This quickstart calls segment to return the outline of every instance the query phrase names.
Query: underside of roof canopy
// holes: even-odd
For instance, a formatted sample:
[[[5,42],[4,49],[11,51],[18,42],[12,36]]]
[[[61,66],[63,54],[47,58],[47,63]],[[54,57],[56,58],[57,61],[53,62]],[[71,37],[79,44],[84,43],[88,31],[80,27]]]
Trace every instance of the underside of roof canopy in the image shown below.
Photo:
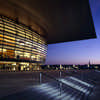
[[[88,0],[1,0],[0,3],[0,14],[6,15],[14,18],[18,17],[19,22],[21,22],[28,26],[29,26],[36,31],[41,35],[47,38],[47,43],[50,44],[55,43],[72,41],[81,40],[87,39],[96,38],[96,34],[93,21],[91,12],[89,2]]]

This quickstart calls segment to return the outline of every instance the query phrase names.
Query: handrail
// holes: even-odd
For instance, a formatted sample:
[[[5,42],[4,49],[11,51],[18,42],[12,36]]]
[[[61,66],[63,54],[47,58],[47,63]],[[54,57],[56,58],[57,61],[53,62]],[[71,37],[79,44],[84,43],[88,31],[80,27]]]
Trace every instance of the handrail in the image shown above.
[[[56,81],[59,83],[59,87],[58,87],[60,92],[60,97],[62,93],[62,84],[66,85],[66,84],[59,80],[47,74],[42,72],[40,72],[40,84],[42,83],[41,81],[43,80],[41,78],[42,78],[42,75],[45,75],[45,76],[50,78]],[[60,78],[61,78],[61,73],[60,73]],[[73,88],[72,86],[71,88]],[[60,71],[61,72],[61,71]]]
[[[85,93],[84,96],[84,100],[88,100],[89,96],[89,94],[90,96],[93,90],[93,88],[91,88],[89,93],[86,98]],[[92,84],[95,85],[95,82],[94,81],[89,79],[89,82],[90,80]],[[66,74],[68,73],[64,72],[62,73]],[[72,74],[73,74],[73,73],[72,72]],[[74,74],[75,74],[75,73],[74,72]]]
[[[40,71],[41,75],[45,75],[45,76],[54,80],[58,82],[59,83],[58,87],[60,92],[60,96],[62,92],[62,84],[67,85],[61,81],[58,79],[57,79],[52,76],[47,74],[48,73],[41,72]],[[93,89],[92,87],[91,90],[89,94],[87,95],[84,93],[83,92],[84,96],[83,94],[84,98],[83,96],[84,100],[87,100],[88,99],[90,94],[92,93]],[[64,72],[63,72],[64,74],[68,74]],[[61,72],[63,71],[59,71]],[[73,88],[72,86],[71,88]],[[61,74],[62,73],[60,73],[60,74]],[[60,77],[61,79],[61,76]]]
[[[64,83],[59,80],[50,75],[46,74],[48,73],[40,72],[42,74],[50,78],[52,78],[52,79],[61,83]],[[62,71],[58,71],[60,72],[59,78],[63,77],[62,76]],[[64,74],[68,74],[66,73],[64,72]]]
[[[45,76],[50,78],[60,83],[60,82],[62,82],[57,79],[43,72],[39,72],[43,75],[45,75]]]
[[[57,79],[52,76],[48,75],[47,73],[41,72],[40,71],[40,83],[43,83],[41,81],[42,81],[41,77],[42,79],[42,75],[46,75],[45,76],[50,78],[58,82],[59,83],[65,84],[66,86],[66,84],[61,81]],[[60,79],[61,77],[61,73],[60,74]],[[63,71],[59,71],[61,72]],[[65,74],[66,74],[66,73],[65,72]]]
[[[66,73],[68,72],[60,71],[64,73],[63,74],[70,76],[71,76],[77,73],[78,72],[73,71],[70,73]],[[74,73],[73,74],[73,72],[74,72]]]
[[[59,83],[59,86],[58,86],[60,93],[59,94],[61,97],[62,91],[62,84],[64,84],[64,83],[53,77],[45,73],[41,72],[40,73],[40,84],[42,80],[41,81],[41,76],[44,75],[47,77],[51,78]]]

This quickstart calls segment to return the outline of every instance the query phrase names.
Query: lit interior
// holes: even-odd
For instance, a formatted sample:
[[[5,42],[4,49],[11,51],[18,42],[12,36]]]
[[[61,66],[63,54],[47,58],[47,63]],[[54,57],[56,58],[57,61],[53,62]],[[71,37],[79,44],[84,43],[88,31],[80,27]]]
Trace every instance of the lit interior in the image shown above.
[[[15,21],[3,16],[1,16],[0,19],[0,58],[7,58],[16,59],[29,60],[38,61],[43,63],[45,60],[46,55],[47,51],[47,47],[45,38],[44,38],[35,32],[31,30],[27,27],[21,24],[16,23]]]

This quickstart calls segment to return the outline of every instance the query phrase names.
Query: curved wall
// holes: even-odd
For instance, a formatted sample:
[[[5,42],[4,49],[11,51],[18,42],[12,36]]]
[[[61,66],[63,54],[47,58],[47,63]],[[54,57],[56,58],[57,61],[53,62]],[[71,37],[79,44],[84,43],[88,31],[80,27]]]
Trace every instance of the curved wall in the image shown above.
[[[47,48],[45,39],[38,34],[31,30],[27,27],[21,24],[16,23],[15,21],[3,16],[0,16],[0,47],[1,55],[0,53],[1,57],[3,54],[3,58],[16,58],[25,60],[29,60],[29,61],[31,60],[44,62],[45,56],[46,56]]]
[[[11,18],[15,20],[17,20],[21,23],[25,24],[25,25],[30,27],[34,30],[41,35],[45,36],[46,37],[47,32],[46,34],[47,29],[46,31],[46,25],[44,21],[43,22],[43,18],[38,17],[41,16],[37,14],[36,11],[34,11],[28,8],[27,5],[23,4],[19,1],[17,3],[17,0],[0,0],[0,14]]]

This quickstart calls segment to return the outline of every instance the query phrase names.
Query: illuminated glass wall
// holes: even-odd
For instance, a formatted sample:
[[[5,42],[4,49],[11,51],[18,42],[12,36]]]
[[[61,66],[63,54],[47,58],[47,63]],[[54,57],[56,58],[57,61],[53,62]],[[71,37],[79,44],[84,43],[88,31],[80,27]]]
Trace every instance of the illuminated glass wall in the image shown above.
[[[31,30],[27,27],[21,24],[19,24],[15,21],[3,16],[0,16],[0,58],[4,58],[17,59],[29,60],[34,61],[39,61],[44,62],[46,55],[47,51],[47,47],[45,39],[35,32]]]

